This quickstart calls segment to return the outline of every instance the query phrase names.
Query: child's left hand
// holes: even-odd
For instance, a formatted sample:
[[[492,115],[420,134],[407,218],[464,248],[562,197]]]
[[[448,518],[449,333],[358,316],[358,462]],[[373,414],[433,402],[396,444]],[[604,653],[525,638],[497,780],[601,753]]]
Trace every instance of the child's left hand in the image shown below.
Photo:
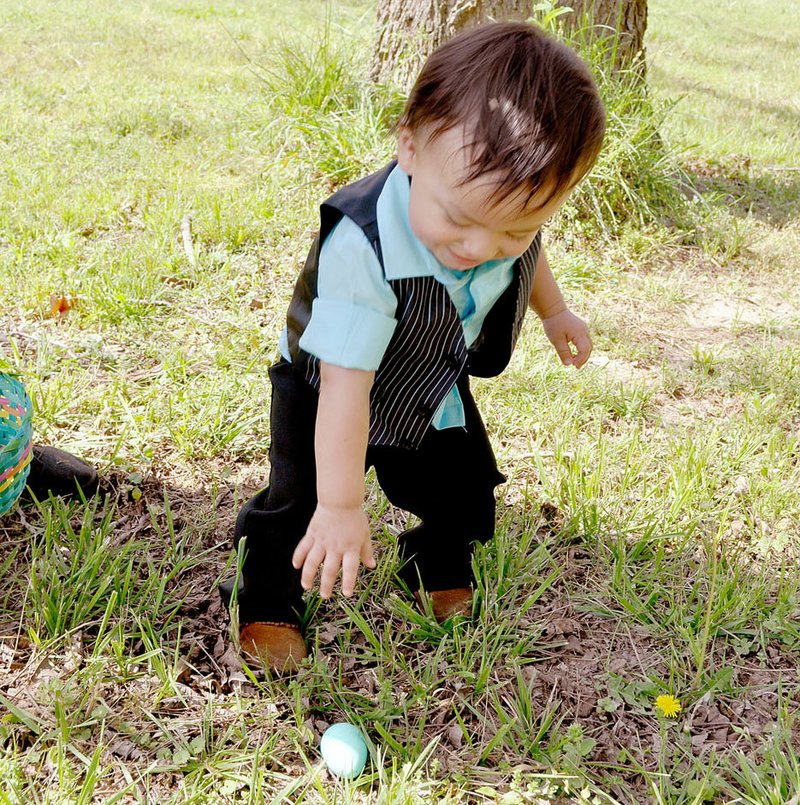
[[[592,352],[592,342],[587,323],[567,309],[565,309],[555,314],[542,320],[545,333],[557,352],[562,364],[575,366],[577,369],[583,366]]]

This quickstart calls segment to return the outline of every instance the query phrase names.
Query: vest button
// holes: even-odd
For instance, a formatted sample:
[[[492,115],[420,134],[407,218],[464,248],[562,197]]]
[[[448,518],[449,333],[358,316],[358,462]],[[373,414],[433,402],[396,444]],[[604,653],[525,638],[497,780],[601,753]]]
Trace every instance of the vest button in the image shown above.
[[[399,447],[406,449],[411,449],[414,447],[413,443],[410,439],[406,438],[401,438],[399,442]]]
[[[415,413],[421,417],[425,417],[430,416],[432,412],[430,407],[423,403],[421,403],[416,406]]]
[[[455,354],[451,354],[446,357],[446,361],[447,365],[454,369],[459,369],[461,366],[461,361],[459,357]]]

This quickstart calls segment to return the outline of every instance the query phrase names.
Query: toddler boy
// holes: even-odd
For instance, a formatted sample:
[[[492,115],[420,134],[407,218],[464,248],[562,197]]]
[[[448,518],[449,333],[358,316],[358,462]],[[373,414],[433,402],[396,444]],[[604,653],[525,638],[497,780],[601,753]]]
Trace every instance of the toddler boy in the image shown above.
[[[568,310],[544,256],[540,230],[595,162],[604,134],[604,110],[588,70],[573,52],[532,25],[511,23],[487,25],[453,38],[430,57],[420,73],[398,125],[397,160],[383,170],[339,190],[321,206],[320,231],[296,285],[281,340],[282,359],[270,369],[272,392],[269,486],[244,505],[237,520],[235,539],[247,538],[239,601],[241,647],[275,669],[290,667],[308,654],[301,631],[302,594],[320,575],[320,596],[330,598],[340,571],[342,593],[352,595],[360,565],[375,566],[364,502],[364,469],[373,465],[381,487],[392,504],[415,514],[421,522],[400,535],[401,577],[411,591],[426,590],[437,619],[471,610],[471,546],[494,536],[496,486],[503,481],[469,387],[469,376],[497,376],[509,362],[527,307],[532,306],[563,363],[581,367],[592,351],[587,325]]]

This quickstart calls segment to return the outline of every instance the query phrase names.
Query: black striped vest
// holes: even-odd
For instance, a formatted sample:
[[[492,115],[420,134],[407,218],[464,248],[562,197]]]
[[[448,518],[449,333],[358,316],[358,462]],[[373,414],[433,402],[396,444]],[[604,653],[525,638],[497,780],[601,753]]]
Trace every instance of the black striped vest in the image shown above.
[[[542,238],[538,234],[530,247],[513,265],[513,281],[486,315],[480,335],[471,349],[467,349],[459,316],[446,288],[432,276],[414,277],[388,281],[398,301],[395,317],[398,323],[376,374],[371,393],[369,443],[413,449],[419,444],[437,408],[463,372],[482,377],[498,375],[507,366],[518,337],[528,304]],[[318,359],[299,348],[299,340],[310,319],[312,303],[317,294],[317,277],[320,246],[342,216],[347,216],[360,226],[371,244],[382,267],[383,263],[377,221],[377,200],[395,162],[383,170],[342,188],[320,206],[320,229],[296,284],[287,315],[288,342],[292,362],[299,367],[310,384],[319,390],[320,379]]]

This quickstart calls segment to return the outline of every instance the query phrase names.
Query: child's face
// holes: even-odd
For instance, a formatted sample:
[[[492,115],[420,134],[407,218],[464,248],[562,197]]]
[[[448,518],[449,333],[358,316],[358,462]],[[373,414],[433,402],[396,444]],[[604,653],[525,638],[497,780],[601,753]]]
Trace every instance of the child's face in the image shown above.
[[[462,184],[469,171],[469,149],[465,148],[465,129],[457,125],[431,140],[425,127],[416,131],[401,126],[398,141],[398,162],[401,169],[413,178],[410,189],[409,212],[410,225],[415,235],[433,254],[440,263],[451,269],[467,270],[487,261],[519,256],[529,247],[540,228],[562,206],[570,191],[541,204],[546,194],[538,193],[525,205],[527,190],[522,188],[498,200],[491,197],[497,186],[490,174]]]

